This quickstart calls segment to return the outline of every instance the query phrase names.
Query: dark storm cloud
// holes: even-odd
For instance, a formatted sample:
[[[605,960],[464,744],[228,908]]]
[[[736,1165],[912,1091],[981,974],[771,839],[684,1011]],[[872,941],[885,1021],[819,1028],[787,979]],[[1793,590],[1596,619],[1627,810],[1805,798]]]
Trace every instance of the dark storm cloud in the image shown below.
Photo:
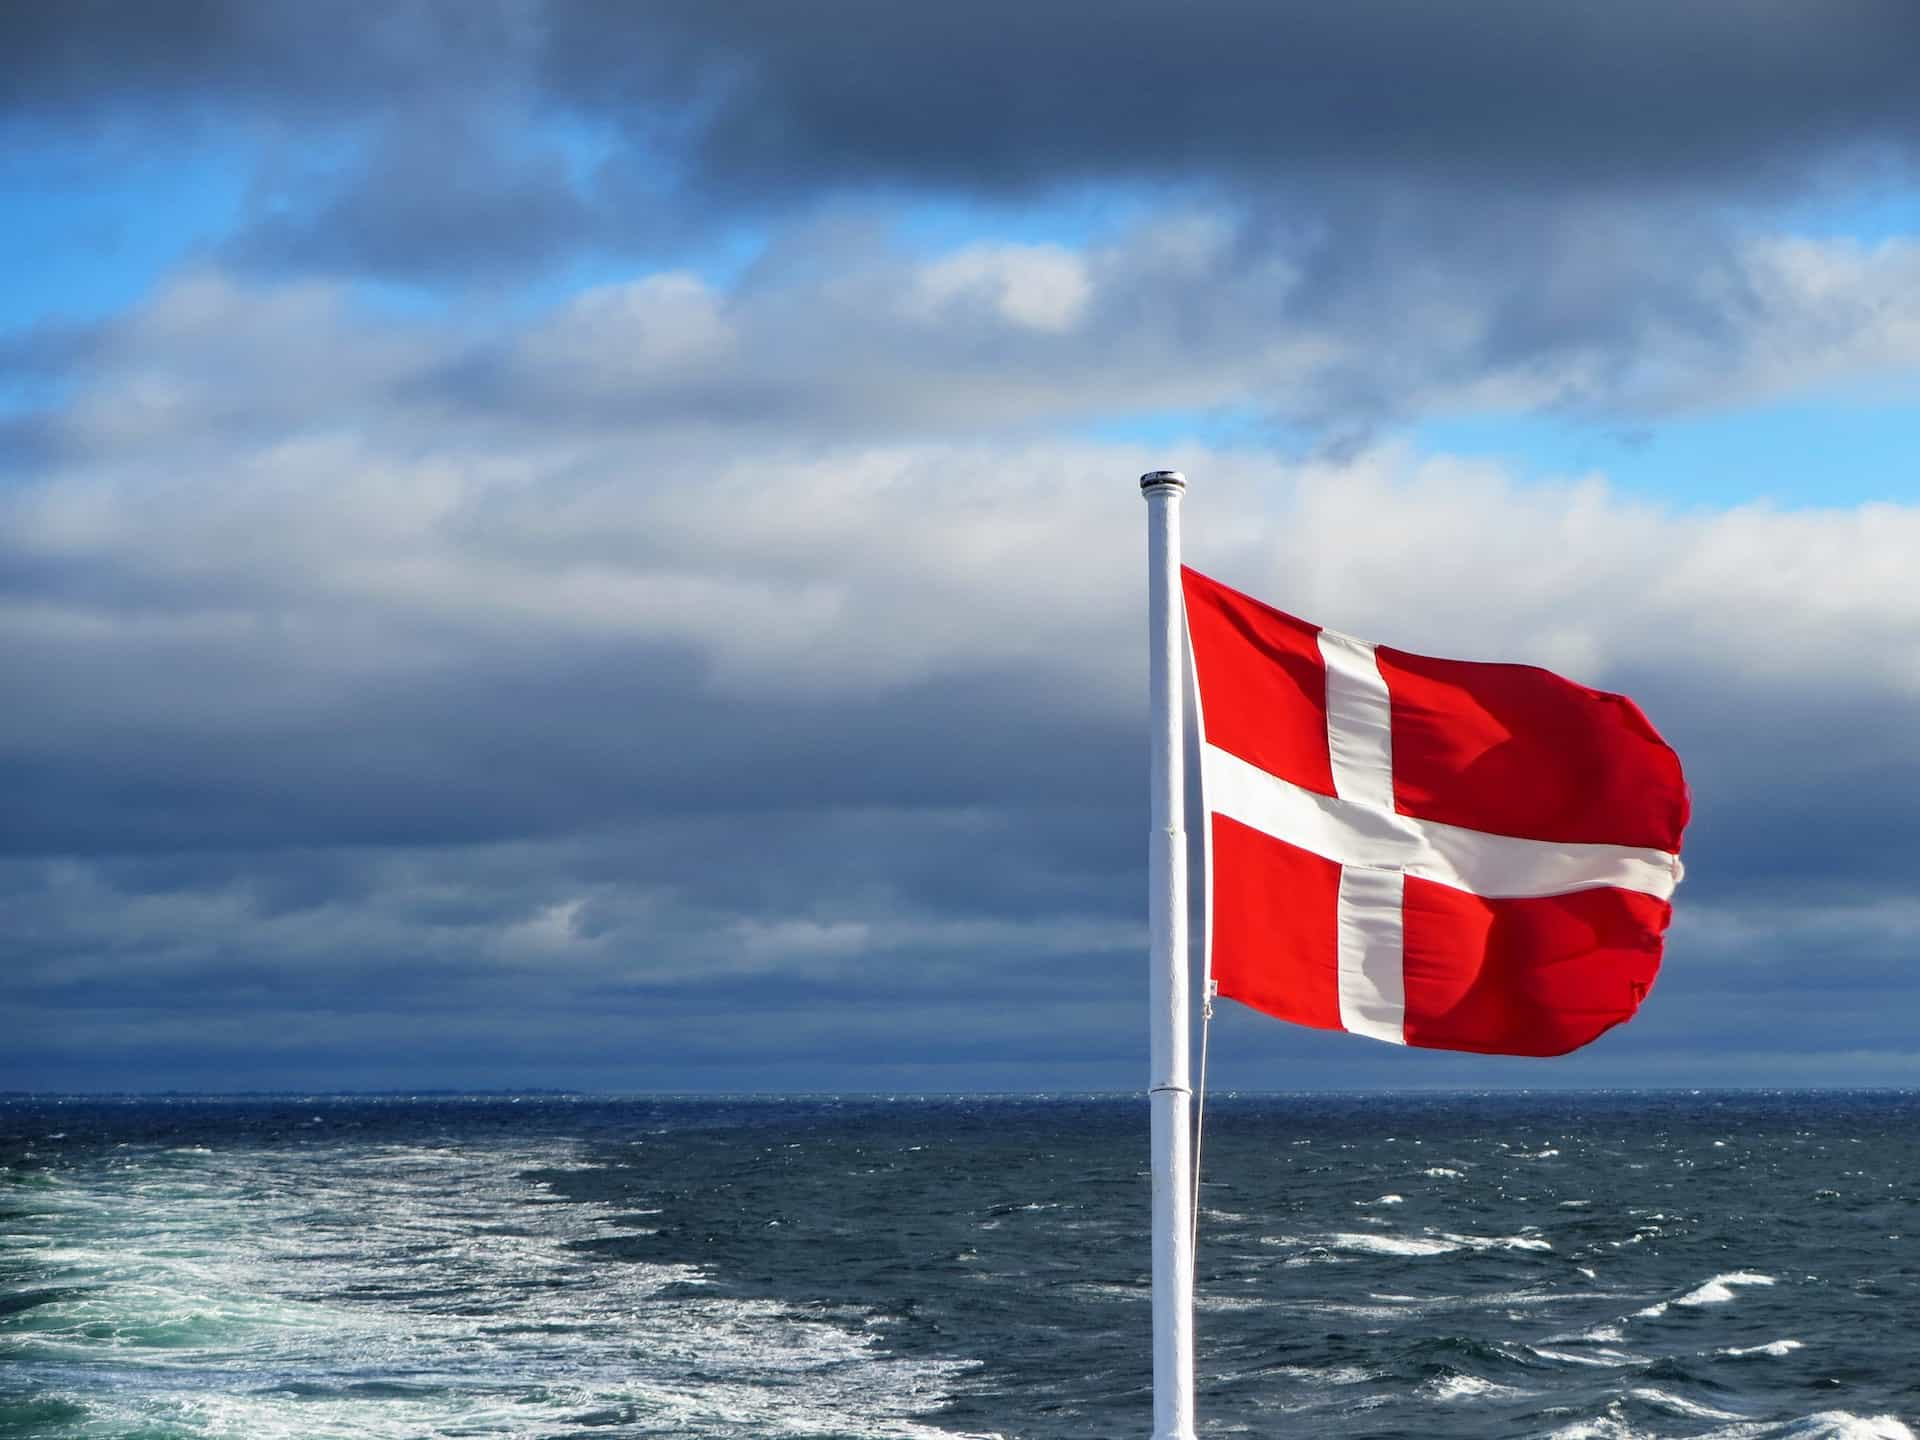
[[[199,103],[269,111],[352,107],[429,90],[534,87],[554,107],[649,128],[672,120],[703,183],[744,196],[886,181],[988,189],[1133,174],[1168,179],[1381,167],[1487,183],[1715,181],[1738,185],[1828,147],[1874,141],[1910,145],[1919,110],[1909,64],[1920,43],[1920,19],[1902,0],[1840,0],[1814,8],[1781,0],[1713,0],[1682,6],[1640,0],[1543,5],[1507,0],[1464,6],[1312,0],[1279,8],[1219,0],[1170,11],[1142,1],[1029,5],[1010,0],[947,8],[853,0],[803,9],[769,0],[735,4],[492,3],[317,6],[201,0],[155,8],[93,3],[8,7],[0,39],[11,106],[51,114]]]
[[[770,1],[717,7],[692,1],[644,8],[563,4],[552,9],[545,81],[553,93],[613,113],[676,101],[698,112],[689,149],[704,182],[740,200],[843,183],[931,184],[994,191],[1075,180],[1138,177],[1171,182],[1360,172],[1445,178],[1472,188],[1684,184],[1736,188],[1776,176],[1829,148],[1876,140],[1907,147],[1920,114],[1908,62],[1920,44],[1920,17],[1898,0],[1855,0],[1814,8],[1779,0],[1538,4],[1516,0],[1470,5],[1308,3],[1116,4],[897,6],[882,0],[800,9]]]
[[[523,270],[597,242],[605,227],[597,206],[575,184],[565,153],[516,133],[516,120],[455,105],[407,107],[380,122],[341,173],[315,179],[296,167],[287,175],[262,178],[255,186],[256,218],[233,249],[237,259],[295,270],[397,277],[470,278],[506,270]]]
[[[687,1067],[811,1065],[825,1052],[861,1065],[1002,1063],[1024,1054],[1118,1056],[1131,1029],[1106,1011],[1137,1008],[1136,927],[1094,914],[1063,920],[1058,896],[1037,925],[1008,920],[991,892],[973,906],[944,895],[929,908],[897,886],[895,858],[921,864],[963,816],[821,812],[647,821],[570,840],[437,850],[204,855],[160,870],[148,859],[0,863],[9,919],[0,994],[15,1040],[0,1067],[0,1083],[99,1085],[120,1066],[149,1067],[150,1073],[289,1076],[310,1065],[333,1085],[399,1083],[429,1072],[459,1083],[632,1084],[688,1085]],[[1001,818],[985,828],[958,822],[977,847],[961,858],[973,876],[1033,869],[1042,855]],[[318,857],[330,881],[285,894]],[[555,894],[586,898],[562,907],[556,924]]]
[[[776,725],[763,698],[749,703],[709,694],[685,657],[628,646],[585,649],[562,665],[532,659],[511,669],[480,666],[450,682],[427,678],[340,694],[299,714],[140,713],[119,704],[82,736],[68,722],[89,703],[65,683],[41,693],[8,728],[35,735],[0,752],[0,785],[14,798],[0,827],[0,848],[28,853],[327,844],[467,843],[575,830],[639,811],[674,815],[852,806],[1001,806],[1071,799],[1130,750],[1125,725],[1045,704],[1045,674],[1007,672],[913,683],[853,707],[824,695],[782,705]],[[145,664],[128,651],[115,691],[199,684],[208,695],[285,682],[279,673]],[[62,662],[48,654],[30,665],[45,675]],[[1004,703],[1009,694],[1030,697],[1015,711]]]
[[[1579,194],[1676,211],[1807,182],[1827,163],[1911,165],[1920,113],[1909,60],[1920,50],[1920,19],[1902,0],[1846,0],[1816,7],[1769,0],[1539,5],[1503,0],[1469,6],[1201,3],[1178,10],[1142,3],[899,5],[871,0],[798,8],[783,4],[425,3],[334,7],[196,0],[165,8],[96,4],[9,6],[0,22],[0,80],[10,115],[75,136],[118,120],[161,138],[188,124],[265,149],[253,220],[232,251],[258,265],[433,280],[481,276],[591,252],[662,254],[730,217],[763,217],[885,191],[1019,198],[1117,180],[1328,218],[1363,194],[1395,193],[1401,254],[1462,223],[1440,197],[1480,206]],[[305,140],[347,158],[286,178],[287,148]]]
[[[147,122],[197,121],[235,115],[296,120],[342,117],[368,105],[417,96],[425,89],[503,84],[524,31],[527,7],[508,0],[413,0],[398,5],[358,0],[315,6],[284,0],[173,0],[163,6],[125,5],[113,0],[70,0],[66,3],[8,5],[0,15],[0,94],[11,115],[57,122],[137,118]]]

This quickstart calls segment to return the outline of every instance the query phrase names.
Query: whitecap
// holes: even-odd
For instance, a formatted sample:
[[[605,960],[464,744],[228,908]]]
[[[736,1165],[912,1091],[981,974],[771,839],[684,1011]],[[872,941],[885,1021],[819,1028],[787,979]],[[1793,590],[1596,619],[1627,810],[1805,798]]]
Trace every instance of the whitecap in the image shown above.
[[[1614,1368],[1626,1365],[1642,1363],[1640,1358],[1615,1350],[1603,1349],[1580,1353],[1555,1349],[1545,1345],[1525,1347],[1534,1355],[1548,1361],[1593,1367]]]
[[[1445,1166],[1428,1168],[1422,1173],[1429,1178],[1448,1178],[1455,1179],[1462,1178],[1463,1172],[1457,1169]]]
[[[1779,1339],[1765,1344],[1745,1347],[1733,1347],[1723,1348],[1715,1353],[1722,1356],[1739,1358],[1761,1355],[1778,1358],[1805,1347],[1802,1341],[1794,1339]]]
[[[1641,1387],[1629,1391],[1632,1397],[1650,1405],[1687,1418],[1713,1420],[1742,1420],[1748,1418],[1736,1412],[1721,1410],[1653,1387]]]
[[[1540,1252],[1553,1250],[1551,1242],[1533,1235],[1524,1234],[1511,1236],[1489,1237],[1447,1234],[1444,1238],[1466,1248],[1477,1250],[1503,1249]]]
[[[1684,1307],[1692,1307],[1731,1302],[1734,1298],[1733,1287],[1754,1286],[1773,1286],[1776,1282],[1775,1277],[1747,1272],[1730,1272],[1715,1276],[1673,1302]]]
[[[1612,1416],[1604,1416],[1596,1419],[1578,1421],[1551,1431],[1548,1440],[1633,1440],[1633,1433],[1622,1421]]]
[[[1370,1254],[1397,1256],[1430,1256],[1453,1252],[1465,1248],[1464,1244],[1452,1238],[1406,1237],[1375,1235],[1360,1233],[1344,1233],[1331,1236],[1327,1243],[1338,1248]]]
[[[1526,1392],[1470,1374],[1451,1374],[1429,1382],[1424,1387],[1436,1400],[1445,1401],[1473,1398],[1486,1398],[1505,1399],[1522,1397]]]
[[[1392,1206],[1404,1203],[1404,1197],[1398,1194],[1387,1194],[1370,1201],[1355,1201],[1354,1204],[1358,1206]]]
[[[1293,1379],[1318,1381],[1329,1385],[1344,1386],[1364,1383],[1376,1378],[1373,1372],[1357,1366],[1339,1366],[1324,1368],[1293,1365],[1277,1366],[1269,1373],[1286,1376]]]
[[[1794,1422],[1782,1433],[1782,1440],[1916,1440],[1913,1430],[1893,1415],[1865,1417],[1842,1411],[1828,1411],[1817,1413]]]

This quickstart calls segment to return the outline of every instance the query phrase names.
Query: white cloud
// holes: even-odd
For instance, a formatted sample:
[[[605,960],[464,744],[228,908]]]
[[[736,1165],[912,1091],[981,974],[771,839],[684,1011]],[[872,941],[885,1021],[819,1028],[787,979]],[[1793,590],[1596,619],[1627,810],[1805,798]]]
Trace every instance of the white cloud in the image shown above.
[[[1086,258],[1057,245],[982,245],[968,246],[918,266],[903,306],[908,315],[929,324],[950,323],[956,310],[984,306],[1009,325],[1054,335],[1074,329],[1086,312],[1093,294]]]
[[[616,390],[659,382],[690,370],[709,371],[728,362],[736,353],[739,338],[724,309],[723,297],[695,274],[671,270],[588,290],[566,302],[554,315],[537,325],[527,337],[523,349],[528,364],[551,375],[557,384]]]
[[[1920,542],[1920,511],[1891,504],[1832,511],[1675,512],[1613,493],[1601,477],[1522,485],[1497,466],[1387,447],[1307,463],[1188,444],[1175,455],[1076,441],[841,443],[817,452],[637,425],[602,431],[532,412],[497,418],[478,434],[392,390],[394,356],[425,372],[436,363],[419,333],[336,319],[336,391],[360,418],[349,428],[321,396],[305,426],[206,434],[191,465],[116,426],[91,427],[165,358],[150,337],[173,334],[192,353],[220,329],[222,393],[195,402],[235,413],[282,389],[272,353],[298,345],[315,321],[314,297],[247,296],[201,277],[130,324],[137,365],[106,364],[66,421],[81,444],[53,470],[0,499],[9,545],[21,563],[59,567],[70,583],[0,601],[0,633],[31,652],[64,654],[77,678],[125,715],[157,701],[134,669],[120,685],[112,657],[126,646],[200,659],[243,710],[353,678],[441,671],[508,643],[614,636],[681,646],[702,659],[709,683],[737,694],[866,695],[940,674],[1012,667],[1056,672],[1063,704],[1123,705],[1133,674],[1140,513],[1130,479],[1146,465],[1177,458],[1194,476],[1189,525],[1195,555],[1237,580],[1344,628],[1410,646],[1541,661],[1602,681],[1624,667],[1813,681],[1910,698],[1920,687],[1920,602],[1905,577]],[[609,349],[653,303],[711,316],[712,295],[677,277],[648,293],[592,296],[529,342],[536,351],[581,317]],[[202,417],[191,406],[168,422],[191,427]]]

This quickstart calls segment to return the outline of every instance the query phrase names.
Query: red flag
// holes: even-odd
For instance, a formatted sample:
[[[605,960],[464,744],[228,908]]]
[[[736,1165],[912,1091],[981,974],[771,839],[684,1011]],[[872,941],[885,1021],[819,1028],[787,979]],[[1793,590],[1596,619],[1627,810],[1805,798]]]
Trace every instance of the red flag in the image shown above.
[[[1678,759],[1630,699],[1578,685],[1537,667],[1433,659],[1355,640],[1280,612],[1188,569],[1182,576],[1200,716],[1211,970],[1221,994],[1286,1020],[1427,1048],[1548,1056],[1577,1048],[1634,1014],[1656,977],[1690,804]]]

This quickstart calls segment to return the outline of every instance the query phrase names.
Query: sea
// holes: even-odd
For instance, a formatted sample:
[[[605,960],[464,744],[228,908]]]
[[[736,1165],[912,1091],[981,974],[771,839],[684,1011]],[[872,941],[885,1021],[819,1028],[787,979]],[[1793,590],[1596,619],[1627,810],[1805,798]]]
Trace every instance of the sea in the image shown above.
[[[0,1099],[0,1436],[143,1440],[429,1437],[1144,1437],[1152,1431],[1146,1103],[1142,1097],[312,1096]],[[1207,1103],[1198,1241],[1197,1398],[1200,1436],[1912,1440],[1920,1415],[1920,1093],[1668,1093],[1216,1096]]]

